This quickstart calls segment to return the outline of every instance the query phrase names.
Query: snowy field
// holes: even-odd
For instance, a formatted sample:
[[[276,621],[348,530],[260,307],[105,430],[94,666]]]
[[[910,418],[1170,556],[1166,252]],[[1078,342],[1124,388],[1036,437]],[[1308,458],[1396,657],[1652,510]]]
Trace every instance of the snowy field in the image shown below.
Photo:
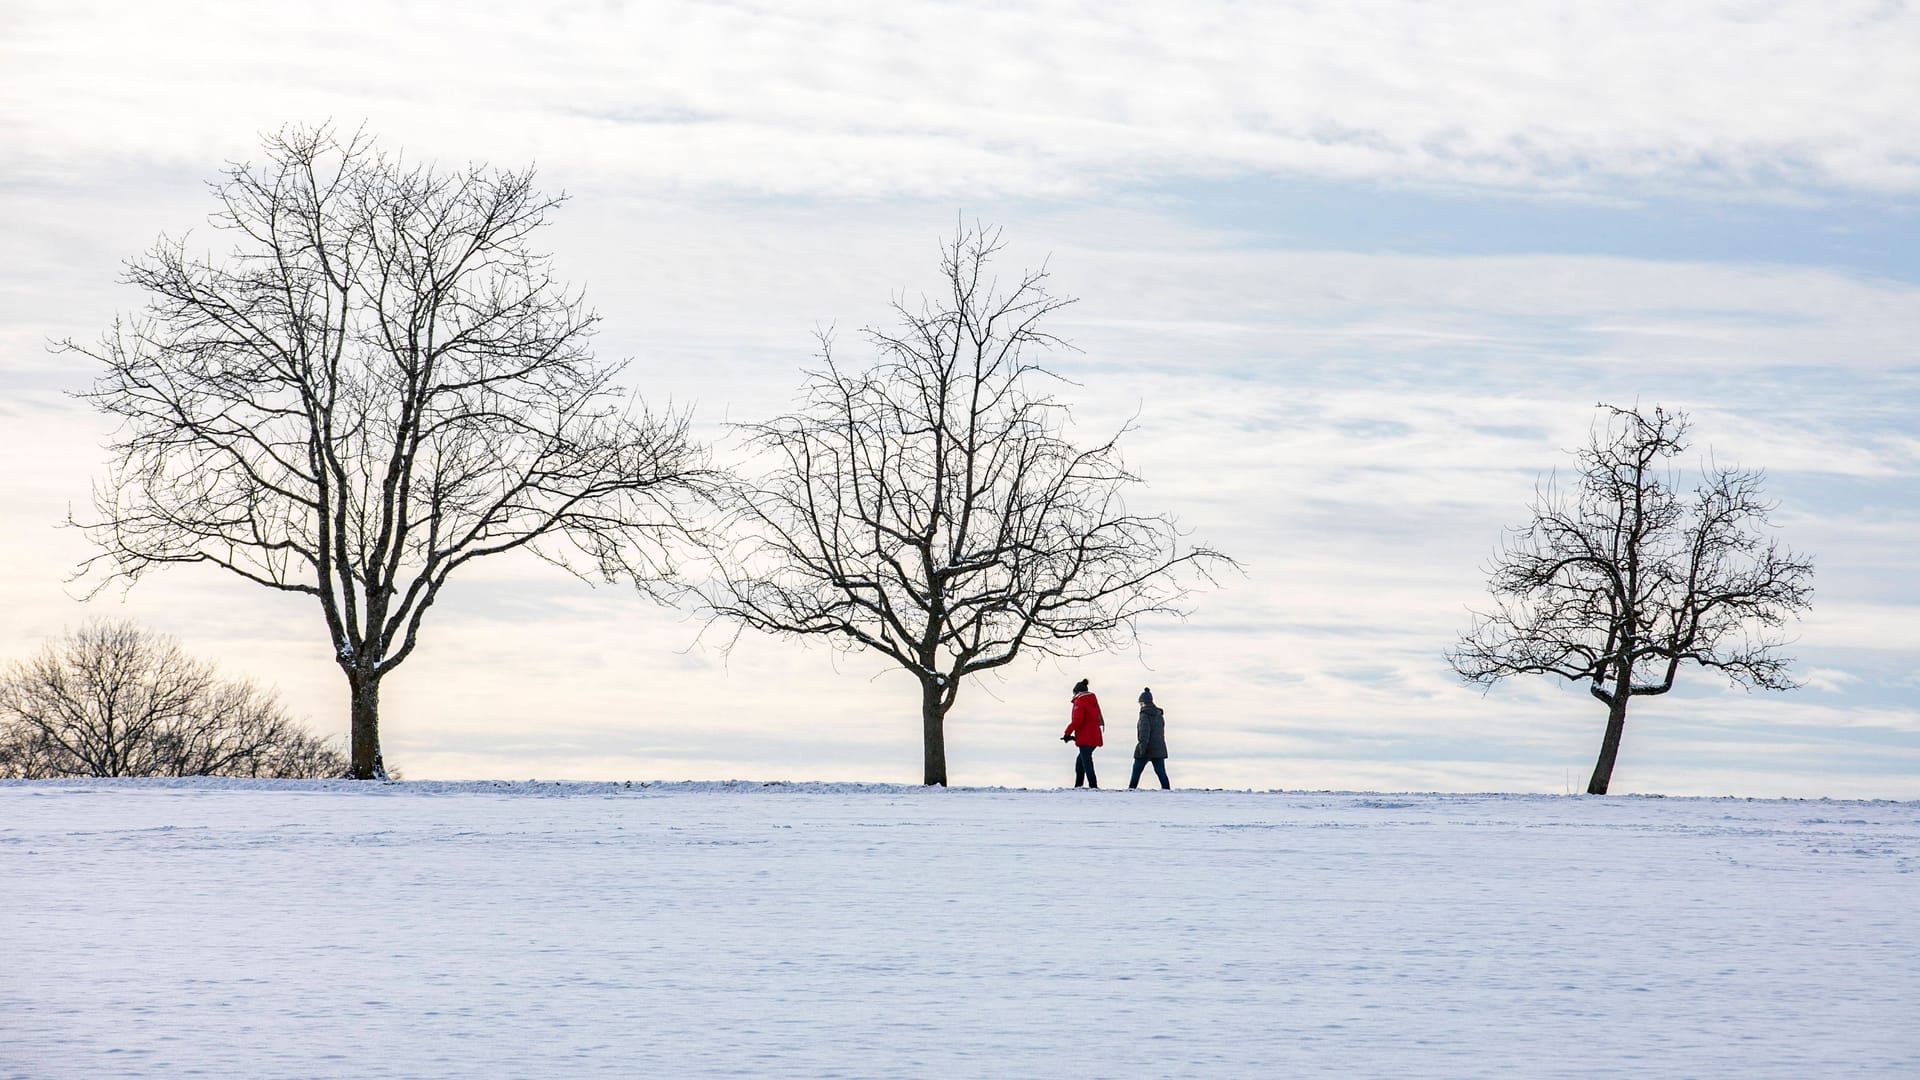
[[[1920,1068],[1920,803],[1205,792],[944,790],[830,785],[604,785],[157,781],[0,784],[0,1077],[565,1077],[570,1076],[1913,1077]]]

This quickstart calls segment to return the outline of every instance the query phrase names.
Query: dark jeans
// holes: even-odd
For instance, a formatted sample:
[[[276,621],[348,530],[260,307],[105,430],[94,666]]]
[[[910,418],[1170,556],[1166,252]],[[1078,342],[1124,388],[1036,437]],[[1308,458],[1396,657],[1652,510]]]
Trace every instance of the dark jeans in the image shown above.
[[[1075,788],[1081,787],[1083,783],[1090,788],[1098,788],[1092,757],[1095,747],[1089,746],[1079,746],[1075,767]]]
[[[1154,770],[1158,778],[1162,789],[1169,789],[1170,785],[1163,758],[1137,759],[1134,762],[1129,788],[1137,788],[1144,770],[1150,759]]]

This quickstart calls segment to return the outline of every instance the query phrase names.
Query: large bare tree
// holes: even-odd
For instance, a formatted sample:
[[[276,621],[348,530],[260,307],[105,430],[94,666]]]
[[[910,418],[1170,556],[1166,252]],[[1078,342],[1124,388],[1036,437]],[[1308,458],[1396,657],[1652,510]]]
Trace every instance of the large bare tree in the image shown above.
[[[947,783],[944,722],[965,677],[1008,664],[1022,654],[1075,654],[1127,644],[1141,616],[1176,612],[1197,578],[1231,561],[1211,548],[1185,546],[1172,518],[1133,513],[1122,496],[1138,481],[1121,462],[1116,436],[1082,449],[1065,440],[1066,411],[1046,390],[1057,379],[1040,362],[1046,350],[1064,345],[1042,325],[1071,300],[1050,294],[1045,271],[1024,273],[1002,288],[989,266],[1003,244],[998,230],[959,229],[942,251],[943,292],[914,306],[895,301],[896,327],[863,331],[875,358],[866,366],[843,366],[826,334],[800,410],[769,422],[741,426],[764,466],[739,494],[733,536],[707,600],[717,618],[776,635],[822,636],[844,649],[876,651],[913,676],[919,687],[926,785]]]
[[[44,647],[36,656],[0,671],[0,777],[24,778],[162,776],[337,777],[345,771],[346,760],[336,749],[296,724],[275,695],[248,681],[221,678],[213,665],[188,655],[175,641],[124,621],[92,623]]]
[[[416,647],[424,617],[451,576],[473,560],[523,548],[578,573],[586,563],[652,584],[671,574],[669,547],[659,540],[685,522],[683,498],[702,483],[702,463],[682,416],[651,416],[614,384],[620,366],[597,362],[590,347],[598,317],[561,283],[532,241],[562,200],[536,191],[531,170],[441,169],[388,156],[363,134],[345,138],[325,129],[288,129],[268,138],[263,163],[232,165],[212,187],[219,205],[211,224],[235,246],[225,259],[195,256],[183,241],[163,240],[128,267],[127,280],[148,294],[146,310],[89,347],[66,344],[105,367],[87,398],[120,423],[110,475],[95,488],[96,518],[84,524],[103,552],[82,569],[131,582],[159,565],[210,563],[259,586],[314,597],[350,691],[352,774],[363,779],[385,776],[378,726],[379,685]]]
[[[1514,675],[1548,674],[1581,684],[1608,709],[1608,720],[1588,793],[1607,793],[1632,697],[1667,693],[1685,663],[1718,671],[1737,684],[1771,690],[1792,689],[1781,628],[1810,605],[1812,560],[1782,547],[1769,533],[1773,503],[1763,496],[1761,471],[1705,464],[1690,495],[1671,462],[1686,451],[1689,422],[1686,413],[1602,405],[1587,446],[1577,452],[1578,473],[1571,492],[1548,479],[1536,490],[1530,525],[1511,531],[1490,573],[1489,590],[1497,600],[1448,656],[1457,673],[1484,687]]]

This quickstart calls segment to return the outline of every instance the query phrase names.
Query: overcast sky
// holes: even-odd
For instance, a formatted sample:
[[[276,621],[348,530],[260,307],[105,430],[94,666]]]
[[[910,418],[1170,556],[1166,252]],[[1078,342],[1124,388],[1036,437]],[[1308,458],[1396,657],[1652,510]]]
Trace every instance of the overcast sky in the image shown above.
[[[164,232],[214,242],[206,182],[286,122],[360,125],[415,159],[539,166],[541,184],[572,195],[544,244],[606,320],[598,345],[649,401],[693,405],[706,431],[788,407],[818,326],[880,321],[890,296],[935,287],[938,242],[960,215],[1006,226],[1009,271],[1047,261],[1057,289],[1082,299],[1058,317],[1079,431],[1094,439],[1138,413],[1124,451],[1149,485],[1135,497],[1246,564],[1184,622],[1149,622],[1140,652],[1016,666],[965,689],[948,725],[954,782],[1053,786],[1070,776],[1071,754],[1055,740],[1074,680],[1089,677],[1122,729],[1104,767],[1124,772],[1134,696],[1148,683],[1165,709],[1176,785],[1555,792],[1584,786],[1605,714],[1583,691],[1534,679],[1482,693],[1455,679],[1441,656],[1484,597],[1485,565],[1539,478],[1584,438],[1596,401],[1658,403],[1692,412],[1701,450],[1768,471],[1782,539],[1817,559],[1815,609],[1795,631],[1801,691],[1750,695],[1693,670],[1671,696],[1634,702],[1613,790],[1695,794],[1920,797],[1920,38],[1920,13],[1895,2],[1050,4],[824,3],[329,4],[0,2],[0,659],[18,658],[93,615],[130,617],[280,691],[318,730],[344,735],[346,695],[316,606],[207,571],[177,570],[83,604],[65,579],[89,548],[56,524],[103,472],[103,423],[67,396],[95,374],[46,342],[95,335],[142,299],[117,281],[121,264]],[[591,589],[532,559],[484,565],[447,587],[415,655],[382,687],[386,759],[409,777],[917,779],[920,757],[914,684],[868,658],[750,637],[728,657],[695,642],[700,624],[616,588]]]

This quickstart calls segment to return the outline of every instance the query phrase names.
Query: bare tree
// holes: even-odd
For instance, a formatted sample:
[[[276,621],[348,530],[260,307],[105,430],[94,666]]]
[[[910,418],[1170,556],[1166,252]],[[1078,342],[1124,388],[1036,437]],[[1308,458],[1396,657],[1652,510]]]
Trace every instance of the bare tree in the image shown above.
[[[236,244],[227,260],[202,259],[165,237],[126,274],[150,299],[141,318],[115,327],[95,348],[65,344],[106,367],[87,398],[121,423],[109,477],[95,488],[96,519],[83,525],[103,551],[81,569],[132,582],[158,565],[210,563],[259,586],[315,597],[351,696],[352,774],[362,779],[386,775],[377,726],[380,681],[415,650],[423,619],[451,575],[474,559],[523,548],[575,572],[578,559],[651,585],[673,574],[667,537],[685,522],[683,498],[703,484],[702,459],[688,438],[685,417],[636,413],[589,347],[598,317],[553,277],[548,258],[529,245],[562,199],[535,191],[532,173],[470,168],[448,172],[387,157],[362,134],[343,139],[326,130],[288,129],[267,139],[265,163],[233,165],[212,188],[220,206],[211,223]]]
[[[1064,344],[1041,325],[1070,301],[1047,292],[1045,271],[1026,273],[1001,290],[988,268],[1002,244],[998,230],[960,229],[941,254],[945,293],[914,308],[896,300],[897,328],[863,332],[877,357],[861,370],[841,366],[826,333],[799,412],[742,428],[768,467],[738,494],[734,545],[725,552],[707,602],[715,617],[778,635],[823,636],[841,648],[876,651],[912,675],[919,685],[926,785],[947,783],[944,722],[966,677],[1007,664],[1023,653],[1062,655],[1120,646],[1132,640],[1138,618],[1179,611],[1193,578],[1232,561],[1207,547],[1184,548],[1172,518],[1131,513],[1121,496],[1138,481],[1121,463],[1116,436],[1086,450],[1064,440],[1065,409],[1039,385],[1054,378],[1038,355]]]
[[[1482,687],[1514,675],[1549,674],[1582,684],[1608,709],[1608,721],[1588,793],[1607,793],[1632,697],[1667,693],[1686,662],[1719,671],[1737,684],[1771,690],[1792,689],[1781,628],[1810,605],[1812,560],[1783,548],[1765,533],[1774,504],[1762,496],[1763,472],[1707,464],[1689,498],[1669,463],[1685,451],[1689,425],[1686,413],[1604,406],[1586,447],[1579,451],[1576,489],[1566,493],[1549,478],[1535,493],[1532,524],[1512,531],[1490,573],[1489,590],[1497,600],[1448,656],[1457,673]]]
[[[150,633],[128,622],[95,622],[45,647],[39,654],[0,673],[0,777],[33,779],[62,777],[179,776],[328,777],[345,773],[347,760],[323,740],[300,728],[274,695],[247,681],[221,679],[212,664],[189,657],[174,640]]]

